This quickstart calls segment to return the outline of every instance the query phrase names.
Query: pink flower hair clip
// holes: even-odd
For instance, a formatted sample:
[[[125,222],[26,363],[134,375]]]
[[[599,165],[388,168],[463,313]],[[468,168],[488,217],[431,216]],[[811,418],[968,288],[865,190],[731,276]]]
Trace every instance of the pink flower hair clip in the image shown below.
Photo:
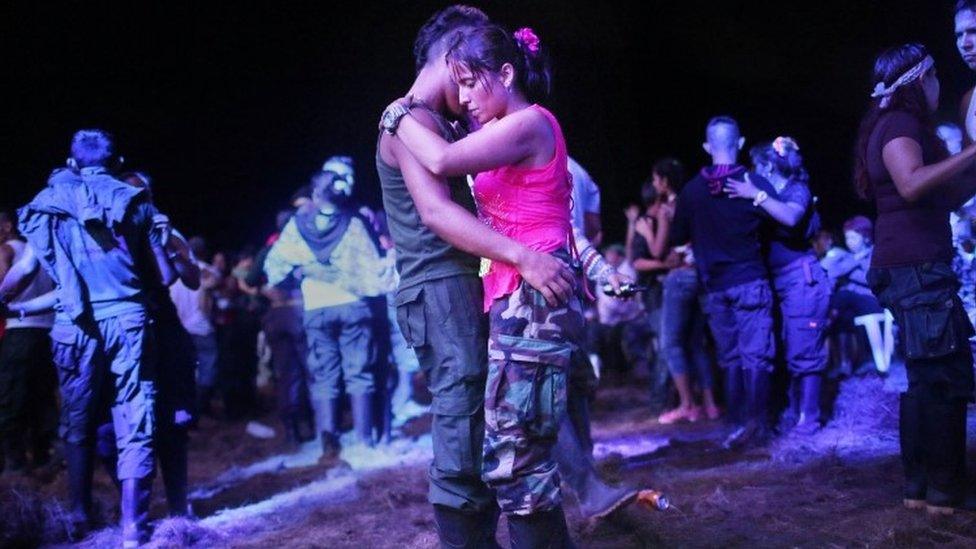
[[[534,55],[539,53],[541,43],[539,38],[530,27],[519,28],[514,34],[514,37],[516,41],[524,46],[528,51]]]
[[[772,144],[772,147],[779,157],[785,157],[788,151],[792,150],[795,151],[800,151],[799,146],[793,138],[781,136],[775,139]]]

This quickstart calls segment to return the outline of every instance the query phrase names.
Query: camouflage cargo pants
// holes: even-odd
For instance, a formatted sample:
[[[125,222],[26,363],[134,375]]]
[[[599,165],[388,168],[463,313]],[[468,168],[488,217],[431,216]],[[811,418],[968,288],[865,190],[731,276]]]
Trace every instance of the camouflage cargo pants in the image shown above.
[[[550,510],[561,505],[560,482],[556,462],[552,454],[562,416],[566,413],[568,372],[576,343],[583,341],[585,328],[581,302],[574,297],[567,305],[555,308],[548,305],[541,294],[523,282],[515,292],[494,302],[489,313],[489,367],[485,400],[486,435],[484,445],[483,478],[488,485],[496,490],[499,507],[503,513],[523,515]]]

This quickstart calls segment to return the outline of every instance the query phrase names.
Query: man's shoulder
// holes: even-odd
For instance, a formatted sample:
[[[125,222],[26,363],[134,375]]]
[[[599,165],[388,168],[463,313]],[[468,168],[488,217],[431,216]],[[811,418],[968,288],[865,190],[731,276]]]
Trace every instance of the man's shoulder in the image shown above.
[[[679,194],[679,199],[691,197],[700,194],[703,190],[707,188],[707,180],[699,173],[695,175],[683,185]]]

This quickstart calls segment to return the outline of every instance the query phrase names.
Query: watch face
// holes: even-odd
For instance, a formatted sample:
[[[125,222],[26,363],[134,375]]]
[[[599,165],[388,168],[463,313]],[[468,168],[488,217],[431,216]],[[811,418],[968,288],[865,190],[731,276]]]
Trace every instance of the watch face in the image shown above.
[[[390,129],[395,121],[395,114],[390,110],[388,110],[383,113],[382,120],[382,126],[386,129]]]

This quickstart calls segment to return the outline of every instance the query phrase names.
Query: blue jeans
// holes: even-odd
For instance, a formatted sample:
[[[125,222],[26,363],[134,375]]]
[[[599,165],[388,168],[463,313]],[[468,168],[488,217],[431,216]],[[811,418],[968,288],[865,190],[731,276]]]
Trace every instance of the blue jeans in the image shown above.
[[[212,333],[205,336],[191,334],[193,342],[197,355],[197,385],[203,388],[211,388],[216,385],[217,375],[216,364],[218,351],[216,338],[215,334]]]
[[[672,375],[693,375],[702,389],[711,389],[713,383],[710,360],[705,349],[706,320],[699,303],[700,287],[696,272],[692,269],[673,269],[663,281],[663,301],[661,315],[661,344],[662,352]]]

